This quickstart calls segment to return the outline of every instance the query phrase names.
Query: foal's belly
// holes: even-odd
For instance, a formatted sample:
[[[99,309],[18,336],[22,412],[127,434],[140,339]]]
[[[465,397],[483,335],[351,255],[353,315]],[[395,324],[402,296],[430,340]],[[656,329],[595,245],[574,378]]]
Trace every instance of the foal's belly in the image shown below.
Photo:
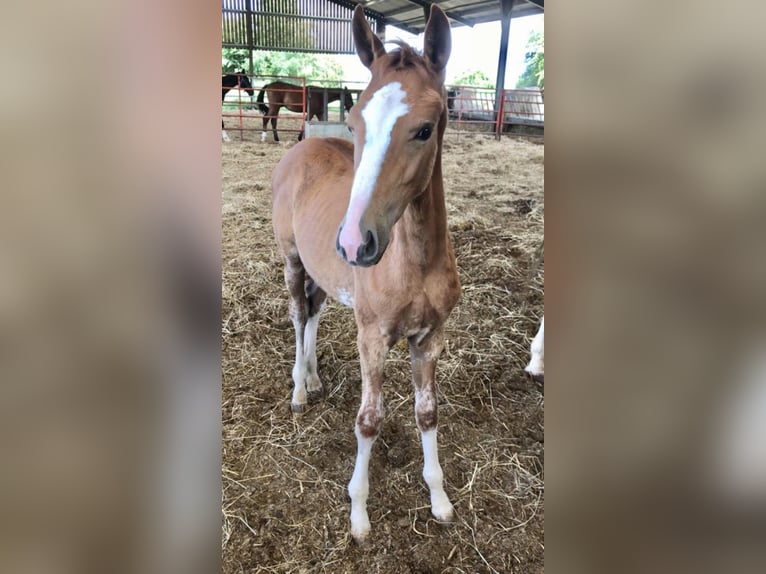
[[[321,144],[317,143],[313,147],[330,153],[330,157],[324,157],[327,166],[341,168],[337,173],[319,173],[319,170],[308,170],[306,180],[294,196],[293,213],[293,232],[301,260],[309,276],[330,296],[348,306],[353,306],[354,281],[352,269],[335,251],[336,236],[347,207],[353,173],[353,158],[340,153],[335,146],[329,145],[326,141]]]
[[[295,230],[296,244],[303,264],[309,276],[330,296],[345,305],[353,307],[354,282],[351,267],[340,258],[334,247],[337,228],[342,218],[342,214],[335,225],[327,224],[320,229],[312,224],[311,229]],[[334,217],[329,220],[334,221]]]

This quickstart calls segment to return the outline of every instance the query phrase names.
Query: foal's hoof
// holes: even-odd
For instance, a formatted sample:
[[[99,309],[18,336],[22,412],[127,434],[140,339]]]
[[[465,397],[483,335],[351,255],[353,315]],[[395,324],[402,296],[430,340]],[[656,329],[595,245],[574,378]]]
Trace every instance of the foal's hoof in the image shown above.
[[[454,522],[455,515],[454,508],[451,503],[447,502],[447,504],[438,506],[432,506],[432,514],[438,522],[448,524]]]
[[[306,406],[305,404],[301,404],[291,403],[291,411],[295,414],[301,414],[305,412]]]
[[[324,395],[324,388],[317,389],[319,390],[308,391],[307,396],[309,404],[315,403],[322,399]]]
[[[370,528],[369,524],[365,527],[363,526],[357,529],[351,528],[351,534],[354,541],[358,546],[364,546],[369,537],[370,532]]]

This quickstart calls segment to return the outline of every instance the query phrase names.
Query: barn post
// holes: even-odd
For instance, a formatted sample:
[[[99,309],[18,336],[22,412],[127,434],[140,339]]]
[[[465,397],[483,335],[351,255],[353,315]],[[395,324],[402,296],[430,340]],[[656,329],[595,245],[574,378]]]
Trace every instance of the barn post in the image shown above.
[[[248,56],[249,68],[248,72],[251,77],[254,73],[253,54],[254,41],[253,32],[253,11],[252,0],[246,0],[246,28],[248,51]]]
[[[495,109],[497,124],[496,138],[500,139],[502,131],[503,122],[502,113],[504,94],[504,83],[506,71],[507,56],[509,37],[509,32],[511,17],[511,12],[514,4],[514,0],[500,0],[501,6],[501,41],[500,45],[497,76],[496,80]]]

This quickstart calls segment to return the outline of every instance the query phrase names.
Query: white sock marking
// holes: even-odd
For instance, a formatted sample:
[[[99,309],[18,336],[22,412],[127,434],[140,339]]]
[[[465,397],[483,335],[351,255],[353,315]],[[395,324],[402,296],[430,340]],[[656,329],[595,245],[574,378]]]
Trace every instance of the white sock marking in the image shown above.
[[[409,107],[404,101],[407,94],[401,87],[401,82],[392,82],[377,90],[365,106],[361,113],[365,123],[365,141],[359,165],[355,173],[344,225],[339,239],[340,245],[346,249],[347,256],[351,261],[355,260],[358,247],[362,242],[359,220],[368,206],[378,178],[382,164],[391,140],[391,133],[398,118],[409,112]]]
[[[529,373],[535,375],[544,375],[544,316],[543,316],[540,327],[531,344],[531,358],[529,363],[524,369]]]
[[[303,350],[303,346],[298,342],[298,337],[296,332],[296,344],[295,363],[292,371],[292,375],[294,386],[292,400],[292,405],[305,405],[307,401],[306,388],[305,382],[306,376],[306,362]]]
[[[262,130],[261,138],[261,142],[265,142],[267,138],[267,132],[263,131]]]
[[[230,140],[230,139],[225,129],[222,129],[222,137],[223,141],[229,142]]]
[[[351,503],[351,531],[354,538],[358,541],[363,541],[370,531],[370,525],[367,510],[367,502],[369,491],[369,483],[368,470],[372,446],[376,437],[367,438],[361,435],[357,428],[355,432],[358,444],[357,456],[353,474],[348,486]]]
[[[763,440],[766,435],[766,374],[766,346],[763,341],[753,341],[753,348],[737,356],[733,382],[728,380],[725,397],[719,404],[713,418],[715,434],[712,438],[712,447],[704,450],[715,495],[723,495],[722,500],[736,507],[749,509],[766,503],[766,451]]]
[[[319,319],[324,302],[318,313],[308,319],[305,329],[304,336],[304,351],[305,369],[307,376],[307,391],[316,391],[321,389],[321,381],[318,376],[317,371],[317,366],[316,347]]]
[[[437,520],[448,521],[452,520],[453,514],[453,507],[449,500],[443,487],[443,472],[438,460],[437,433],[437,429],[435,428],[421,433],[421,437],[424,457],[423,477],[430,490],[432,513]]]

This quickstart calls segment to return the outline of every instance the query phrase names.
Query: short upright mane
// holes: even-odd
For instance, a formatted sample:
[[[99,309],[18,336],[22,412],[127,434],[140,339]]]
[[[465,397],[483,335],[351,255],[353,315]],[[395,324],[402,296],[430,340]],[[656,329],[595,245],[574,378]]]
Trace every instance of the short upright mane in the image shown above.
[[[385,42],[395,44],[398,48],[388,53],[390,66],[397,70],[401,69],[417,67],[426,67],[426,62],[422,55],[416,50],[404,42],[398,39]]]

